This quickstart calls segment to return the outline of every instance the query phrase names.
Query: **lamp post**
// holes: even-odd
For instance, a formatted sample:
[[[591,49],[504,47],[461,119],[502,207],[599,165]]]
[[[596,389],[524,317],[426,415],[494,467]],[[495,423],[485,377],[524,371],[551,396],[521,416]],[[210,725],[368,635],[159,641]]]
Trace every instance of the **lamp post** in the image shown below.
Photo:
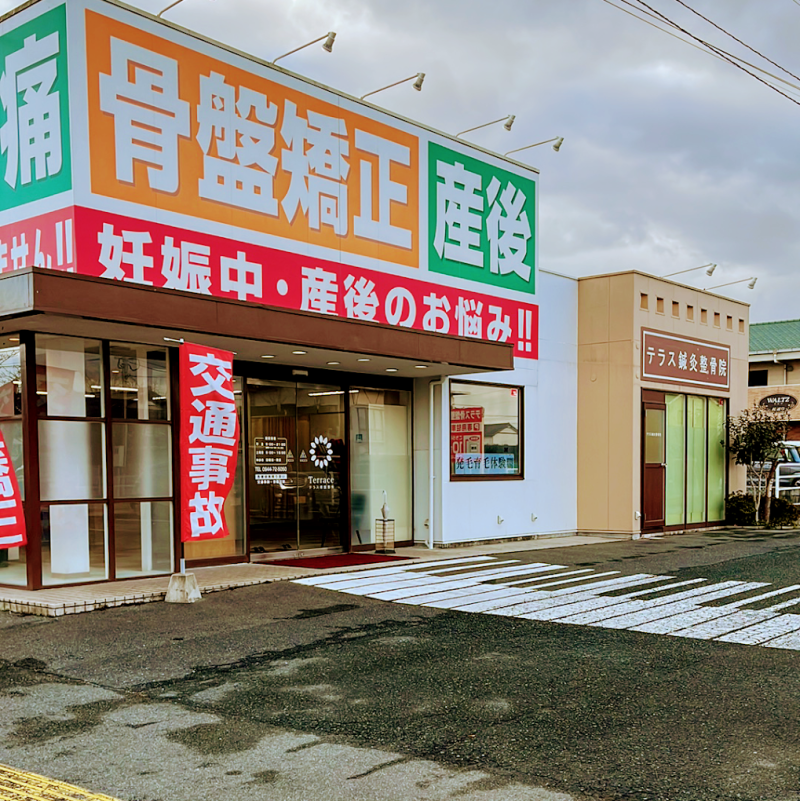
[[[732,285],[741,283],[748,282],[747,288],[751,290],[754,288],[758,279],[756,276],[751,278],[739,279],[740,280],[729,282],[724,284],[706,288],[704,291],[708,291]]]
[[[413,88],[418,91],[421,91],[426,74],[424,72],[420,72],[413,75],[362,95],[360,99],[362,100],[369,96],[409,81],[414,81]]]
[[[507,115],[507,116],[467,129],[456,134],[456,138],[458,138],[465,134],[500,122],[504,122],[503,127],[509,132],[515,119],[515,115]]]
[[[553,142],[552,149],[556,152],[558,152],[564,141],[564,137],[557,136],[553,138],[508,151],[504,155],[508,155],[541,145]]]
[[[278,60],[282,59],[303,49],[324,40],[322,47],[326,52],[332,52],[333,47],[336,36],[335,32],[331,31],[326,34],[281,55],[273,60],[272,65],[276,64]]]
[[[711,276],[714,272],[718,264],[710,263],[703,265],[679,271],[669,274],[662,276],[663,278],[670,277],[687,273],[694,270],[706,268],[706,275]]]

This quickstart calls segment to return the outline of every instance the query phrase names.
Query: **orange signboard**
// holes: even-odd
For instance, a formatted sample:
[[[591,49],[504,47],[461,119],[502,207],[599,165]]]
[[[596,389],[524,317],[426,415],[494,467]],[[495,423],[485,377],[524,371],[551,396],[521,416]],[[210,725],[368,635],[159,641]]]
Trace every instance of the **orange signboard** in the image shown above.
[[[419,139],[411,134],[287,86],[277,70],[273,80],[86,9],[87,64],[91,185],[94,194],[343,252],[412,267],[419,267]]]

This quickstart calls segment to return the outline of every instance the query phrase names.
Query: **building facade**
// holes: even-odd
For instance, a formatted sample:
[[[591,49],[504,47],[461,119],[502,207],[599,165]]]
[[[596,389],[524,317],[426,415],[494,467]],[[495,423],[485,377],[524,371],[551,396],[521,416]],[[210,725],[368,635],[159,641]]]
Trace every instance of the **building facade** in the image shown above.
[[[739,412],[747,402],[744,378],[747,372],[748,306],[701,290],[633,271],[579,280],[578,365],[578,526],[583,532],[636,534],[654,531],[678,531],[723,523],[725,495],[744,486],[743,470],[729,464],[726,445],[726,418]]]
[[[575,282],[537,271],[537,172],[317,84],[119,3],[102,0],[38,0],[0,20],[3,92],[0,200],[0,326],[4,400],[0,424],[23,501],[28,544],[0,550],[0,584],[32,588],[170,573],[182,558],[194,565],[372,548],[386,513],[399,546],[417,541],[435,545],[575,530],[575,490],[569,464],[555,471],[539,466],[553,436],[540,415],[549,409],[563,431],[575,431]],[[181,475],[200,473],[214,451],[188,458],[179,449],[180,380],[177,353],[183,341],[234,352],[235,394],[242,434],[235,483],[225,505],[228,538],[180,542]],[[563,382],[572,402],[539,399],[541,378]],[[542,296],[552,297],[540,321]]]
[[[0,459],[0,491],[9,486],[12,468],[23,500],[27,544],[0,548],[0,585],[39,588],[171,573],[185,559],[187,567],[371,549],[390,530],[397,547],[421,542],[431,547],[575,533],[629,533],[719,523],[728,477],[726,451],[714,444],[723,415],[742,406],[747,307],[634,273],[578,280],[537,269],[537,171],[262,62],[113,0],[36,0],[0,19],[0,136],[0,426],[9,459]],[[182,542],[182,478],[201,476],[214,465],[214,442],[182,453],[180,347],[184,342],[233,352],[234,396],[241,433],[234,484],[224,507],[228,537]],[[680,349],[707,381],[646,372],[670,335],[682,337]],[[683,470],[681,523],[676,523],[677,472]],[[676,305],[696,308],[697,319],[668,314]]]
[[[750,329],[750,359],[748,379],[748,405],[786,412],[789,421],[787,440],[800,442],[800,319],[753,324]]]

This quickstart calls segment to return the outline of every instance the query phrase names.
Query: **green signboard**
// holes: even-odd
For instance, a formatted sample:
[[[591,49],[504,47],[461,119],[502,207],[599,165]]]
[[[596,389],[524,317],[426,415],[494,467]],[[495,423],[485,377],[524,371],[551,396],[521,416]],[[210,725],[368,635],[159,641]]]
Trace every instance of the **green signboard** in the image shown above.
[[[535,216],[536,186],[534,181],[430,142],[428,156],[429,239],[428,250],[428,266],[431,271],[531,294],[535,294]]]
[[[69,138],[66,15],[65,6],[61,5],[23,24],[0,37],[0,210],[4,210],[71,189],[71,172]]]

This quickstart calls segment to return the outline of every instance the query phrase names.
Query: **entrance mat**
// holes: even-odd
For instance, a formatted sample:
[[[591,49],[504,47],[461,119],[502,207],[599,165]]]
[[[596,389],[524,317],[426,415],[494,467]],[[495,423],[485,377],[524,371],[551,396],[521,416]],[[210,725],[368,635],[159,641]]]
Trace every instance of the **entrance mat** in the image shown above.
[[[269,563],[275,566],[297,567],[319,569],[327,569],[393,561],[407,561],[415,557],[409,557],[354,553],[352,554],[339,554],[328,556],[322,556],[309,558],[278,560]]]

